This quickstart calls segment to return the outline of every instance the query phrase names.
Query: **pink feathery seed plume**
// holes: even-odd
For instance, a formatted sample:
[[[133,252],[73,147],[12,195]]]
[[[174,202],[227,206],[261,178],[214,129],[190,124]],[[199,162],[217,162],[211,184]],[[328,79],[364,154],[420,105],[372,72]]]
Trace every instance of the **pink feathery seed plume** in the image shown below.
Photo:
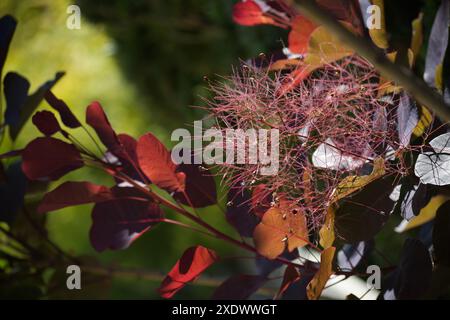
[[[270,73],[265,69],[259,69],[245,64],[222,82],[212,84],[211,89],[215,98],[209,102],[209,112],[216,118],[217,126],[225,134],[226,129],[279,129],[279,167],[278,174],[271,176],[262,176],[259,172],[261,164],[234,164],[226,163],[218,165],[219,173],[225,177],[227,186],[240,186],[244,189],[252,189],[264,183],[266,195],[281,194],[304,210],[312,227],[320,226],[337,185],[345,176],[368,174],[375,158],[381,157],[388,163],[387,170],[394,174],[403,173],[405,168],[391,160],[392,150],[399,149],[395,106],[398,99],[394,94],[380,97],[380,76],[369,62],[358,56],[351,56],[334,63],[328,64],[313,73],[291,91],[282,95],[277,94],[278,90],[289,77],[287,73]]]

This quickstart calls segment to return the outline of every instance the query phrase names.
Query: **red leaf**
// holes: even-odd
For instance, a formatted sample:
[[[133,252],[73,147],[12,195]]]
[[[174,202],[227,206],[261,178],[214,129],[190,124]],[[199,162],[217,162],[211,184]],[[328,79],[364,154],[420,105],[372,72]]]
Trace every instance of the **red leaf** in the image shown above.
[[[195,246],[197,247],[192,247],[186,250],[166,277],[158,290],[163,298],[171,298],[182,288],[189,282],[193,281],[204,271],[215,262],[219,259],[215,252],[202,246]]]
[[[117,187],[112,189],[115,195],[121,197],[103,202],[96,203],[92,212],[92,218],[93,222],[90,232],[90,238],[92,246],[99,252],[103,251],[107,249],[116,250],[127,248],[130,244],[155,225],[160,222],[164,214],[157,204],[148,200],[143,198],[134,188],[122,187]]]
[[[46,111],[40,111],[36,113],[35,113],[32,119],[33,124],[38,128],[38,130],[46,136],[51,136],[61,130],[61,128],[57,120],[52,112]]]
[[[31,180],[45,179],[56,180],[58,179],[67,173],[83,166],[83,162],[79,151],[72,145],[51,137],[42,137],[33,140],[26,146],[22,153],[22,169],[26,176]]]
[[[96,202],[102,202],[107,200],[111,200],[114,196],[108,187],[87,182],[70,182],[70,181],[62,184],[55,189],[45,195],[37,210],[40,213],[48,212],[58,210],[66,207]]]
[[[87,107],[86,114],[86,121],[96,132],[98,136],[101,141],[107,148],[110,152],[117,156],[121,156],[123,153],[123,149],[115,132],[112,128],[109,121],[102,108],[99,102],[93,102]]]
[[[50,106],[54,109],[58,111],[59,114],[64,125],[70,128],[76,128],[81,127],[81,124],[64,101],[59,99],[49,90],[45,95],[45,99]]]
[[[119,134],[118,137],[120,143],[123,149],[123,154],[119,157],[122,164],[121,169],[125,174],[133,179],[146,183],[148,182],[144,175],[141,171],[139,167],[137,153],[137,141],[132,137],[126,134]]]
[[[216,300],[243,300],[247,299],[265,284],[268,279],[262,276],[252,275],[235,275],[223,282],[215,291],[212,298]]]
[[[188,201],[183,192],[178,192],[173,196],[183,204],[197,208],[206,207],[217,203],[217,195],[215,182],[211,174],[208,169],[195,164],[180,164],[177,168],[177,172],[181,172],[186,175],[185,184],[185,192],[190,201]]]
[[[159,187],[169,192],[183,192],[185,189],[185,181],[186,175],[182,172],[176,172],[176,166],[172,161],[170,152],[165,147],[157,138],[150,133],[148,133],[139,139],[137,147],[137,154],[140,167],[143,172],[151,181],[153,183]]]
[[[233,8],[233,20],[238,24],[246,26],[251,26],[261,24],[276,24],[272,18],[265,16],[263,10],[258,3],[252,0],[245,0],[247,1],[242,1],[235,4]]]
[[[307,51],[311,34],[317,27],[313,22],[302,16],[296,16],[293,20],[291,25],[292,29],[289,35],[288,39],[289,45],[289,50],[293,53],[305,55]]]

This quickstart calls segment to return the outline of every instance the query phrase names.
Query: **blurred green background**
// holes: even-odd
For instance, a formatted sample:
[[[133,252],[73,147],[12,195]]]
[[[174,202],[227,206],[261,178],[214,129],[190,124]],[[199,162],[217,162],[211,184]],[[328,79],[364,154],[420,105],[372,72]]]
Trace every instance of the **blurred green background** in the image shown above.
[[[55,95],[65,100],[79,118],[84,119],[85,107],[93,100],[100,100],[116,132],[125,132],[136,137],[148,131],[152,132],[170,146],[170,133],[176,128],[183,127],[190,128],[192,121],[202,118],[203,112],[190,106],[202,105],[201,97],[208,96],[204,75],[213,80],[217,75],[227,75],[239,61],[281,47],[281,40],[286,37],[284,32],[272,27],[248,28],[237,26],[231,20],[232,0],[192,0],[78,1],[82,19],[80,31],[66,28],[67,7],[74,2],[62,0],[1,0],[0,15],[11,14],[19,21],[12,43],[4,71],[18,71],[29,79],[32,91],[59,71],[65,71],[66,75],[54,88]],[[234,249],[224,244],[169,225],[161,225],[145,235],[125,251],[108,251],[98,255],[91,247],[88,238],[91,206],[80,206],[48,214],[47,226],[50,238],[73,255],[93,255],[106,264],[149,270],[163,274],[167,272],[188,246],[202,244],[228,254],[234,254]],[[108,298],[157,298],[155,291],[160,281],[143,281],[139,278],[115,277]],[[107,177],[89,169],[80,169],[67,176],[66,180],[88,180],[111,185],[112,181]],[[13,146],[8,140],[2,146],[2,151],[22,147],[39,132],[29,123]],[[224,221],[222,212],[215,207],[202,210],[203,216],[220,228],[234,234]],[[176,297],[204,298],[209,296],[207,287],[189,286]],[[220,277],[230,274],[230,269],[243,267],[231,262],[211,270],[211,274]],[[80,131],[78,137],[85,142],[90,143]],[[44,102],[40,108],[49,107]]]

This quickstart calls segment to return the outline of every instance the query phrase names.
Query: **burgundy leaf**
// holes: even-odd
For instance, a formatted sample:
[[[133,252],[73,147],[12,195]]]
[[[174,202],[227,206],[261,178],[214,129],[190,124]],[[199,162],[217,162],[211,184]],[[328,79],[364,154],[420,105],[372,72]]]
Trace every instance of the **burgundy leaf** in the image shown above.
[[[137,147],[137,154],[140,167],[143,172],[150,180],[153,183],[159,187],[169,192],[183,192],[185,189],[185,181],[186,175],[182,172],[176,172],[176,166],[172,161],[170,152],[165,147],[153,134],[148,133],[139,139]]]
[[[184,252],[182,257],[177,262],[163,281],[159,289],[158,290],[163,298],[171,298],[188,283],[195,280],[198,276],[219,259],[215,252],[202,246],[194,246],[196,247],[191,247]]]
[[[147,182],[144,175],[140,169],[138,162],[137,153],[136,148],[137,150],[137,141],[132,137],[126,134],[119,134],[118,137],[120,143],[123,149],[123,153],[119,157],[122,164],[121,168],[122,172],[133,179],[146,183]]]
[[[49,90],[45,95],[45,99],[50,106],[58,112],[64,125],[70,128],[76,128],[81,127],[81,124],[64,101],[59,99]]]
[[[32,121],[34,125],[38,128],[38,130],[46,136],[51,136],[61,130],[61,128],[57,120],[52,112],[46,111],[39,111],[32,117]]]
[[[174,197],[183,204],[197,208],[206,207],[217,203],[217,195],[215,181],[208,169],[199,165],[193,164],[181,164],[177,167],[177,171],[186,174],[185,185],[185,192],[189,200],[185,196],[184,192],[179,192],[175,193]]]
[[[265,277],[257,275],[236,275],[231,277],[222,283],[215,291],[212,298],[216,300],[243,300],[247,299],[265,284],[267,280]]]
[[[137,197],[131,197],[135,191],[133,188],[116,188],[116,192],[119,189],[126,193],[129,193],[128,197],[124,197],[97,203],[95,205],[92,212],[92,217],[93,223],[90,232],[91,245],[99,252],[103,251],[107,249],[116,250],[127,248],[131,243],[144,233],[163,219],[163,212],[157,204],[148,200]]]
[[[98,136],[101,141],[107,148],[110,152],[117,156],[123,155],[123,149],[117,136],[110,124],[110,123],[103,110],[99,102],[93,102],[87,107],[86,114],[86,121],[96,132]]]
[[[114,196],[110,189],[106,186],[98,185],[88,182],[70,182],[70,181],[62,184],[55,189],[45,195],[37,210],[40,213],[48,212],[58,210],[66,207],[90,203],[111,200]]]
[[[26,146],[22,153],[23,162],[22,167],[23,171],[27,177],[31,180],[45,179],[56,180],[69,172],[77,169],[83,166],[83,162],[79,151],[72,145],[51,137],[42,137],[33,140]]]

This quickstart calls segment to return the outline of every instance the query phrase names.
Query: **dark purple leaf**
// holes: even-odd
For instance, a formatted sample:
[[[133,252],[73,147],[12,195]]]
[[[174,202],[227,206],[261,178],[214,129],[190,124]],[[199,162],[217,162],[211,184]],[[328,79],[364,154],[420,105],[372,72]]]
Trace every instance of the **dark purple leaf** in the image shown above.
[[[436,263],[450,268],[450,200],[444,204],[438,209],[434,223],[434,228],[432,236],[433,242],[434,252],[436,259]]]
[[[380,295],[380,299],[393,300],[405,300],[420,299],[427,291],[430,285],[432,276],[432,263],[429,251],[423,244],[422,242],[416,239],[407,239],[403,247],[400,261],[397,268],[388,277],[386,281],[382,292]]]
[[[70,128],[76,128],[81,127],[81,124],[64,101],[59,99],[53,94],[51,90],[49,90],[45,95],[45,99],[50,106],[58,112],[64,125]]]
[[[32,117],[32,121],[34,125],[38,128],[38,130],[46,136],[51,136],[61,130],[61,128],[57,120],[52,112],[46,111],[39,111]]]
[[[17,25],[17,21],[10,15],[6,15],[0,18],[0,82],[1,82],[1,78],[4,65],[8,52],[11,41]],[[1,83],[0,85],[1,90]]]
[[[111,153],[118,157],[123,156],[123,149],[117,136],[110,123],[99,102],[93,102],[87,107],[86,114],[86,123],[90,125],[96,132],[98,136],[101,141]]]
[[[195,246],[187,249],[168,274],[164,279],[159,288],[158,291],[163,298],[171,298],[188,283],[193,281],[197,278],[208,268],[218,260],[220,259],[214,251],[202,246]]]
[[[114,250],[125,249],[135,240],[153,226],[160,222],[163,217],[163,212],[156,203],[143,199],[139,194],[133,195],[136,191],[131,188],[115,188],[121,189],[122,193],[128,193],[127,197],[123,197],[104,202],[96,203],[92,212],[92,217],[93,223],[90,232],[90,238],[92,246],[99,252],[109,249]]]
[[[58,72],[53,80],[48,81],[42,85],[32,94],[28,96],[21,106],[17,106],[19,109],[19,122],[14,121],[14,123],[10,124],[10,134],[12,139],[15,140],[23,127],[39,105],[43,100],[46,93],[63,77],[64,73],[62,72]],[[5,93],[7,89],[5,84]],[[11,88],[8,90],[16,90]]]
[[[353,244],[362,241],[371,240],[383,227],[387,221],[394,206],[394,202],[389,197],[393,190],[392,179],[388,178],[381,178],[371,183],[358,192],[347,199],[343,200],[336,212],[335,225],[337,235],[342,238],[345,242]]]
[[[0,221],[4,221],[8,223],[13,222],[16,215],[18,211],[22,206],[24,202],[24,198],[27,184],[26,178],[22,171],[20,162],[16,162],[10,165],[9,165],[5,172],[5,181],[0,182]]]
[[[177,172],[181,172],[186,175],[185,186],[185,192],[190,201],[186,199],[184,193],[180,192],[175,193],[174,197],[183,204],[197,208],[206,207],[217,203],[217,195],[215,182],[209,170],[205,167],[195,164],[186,164],[182,163],[177,166]]]
[[[228,200],[226,214],[226,218],[228,222],[236,229],[241,236],[246,237],[252,237],[254,230],[259,223],[261,219],[251,211],[251,200],[250,196],[247,191],[243,191],[239,188],[230,188],[228,195]]]

